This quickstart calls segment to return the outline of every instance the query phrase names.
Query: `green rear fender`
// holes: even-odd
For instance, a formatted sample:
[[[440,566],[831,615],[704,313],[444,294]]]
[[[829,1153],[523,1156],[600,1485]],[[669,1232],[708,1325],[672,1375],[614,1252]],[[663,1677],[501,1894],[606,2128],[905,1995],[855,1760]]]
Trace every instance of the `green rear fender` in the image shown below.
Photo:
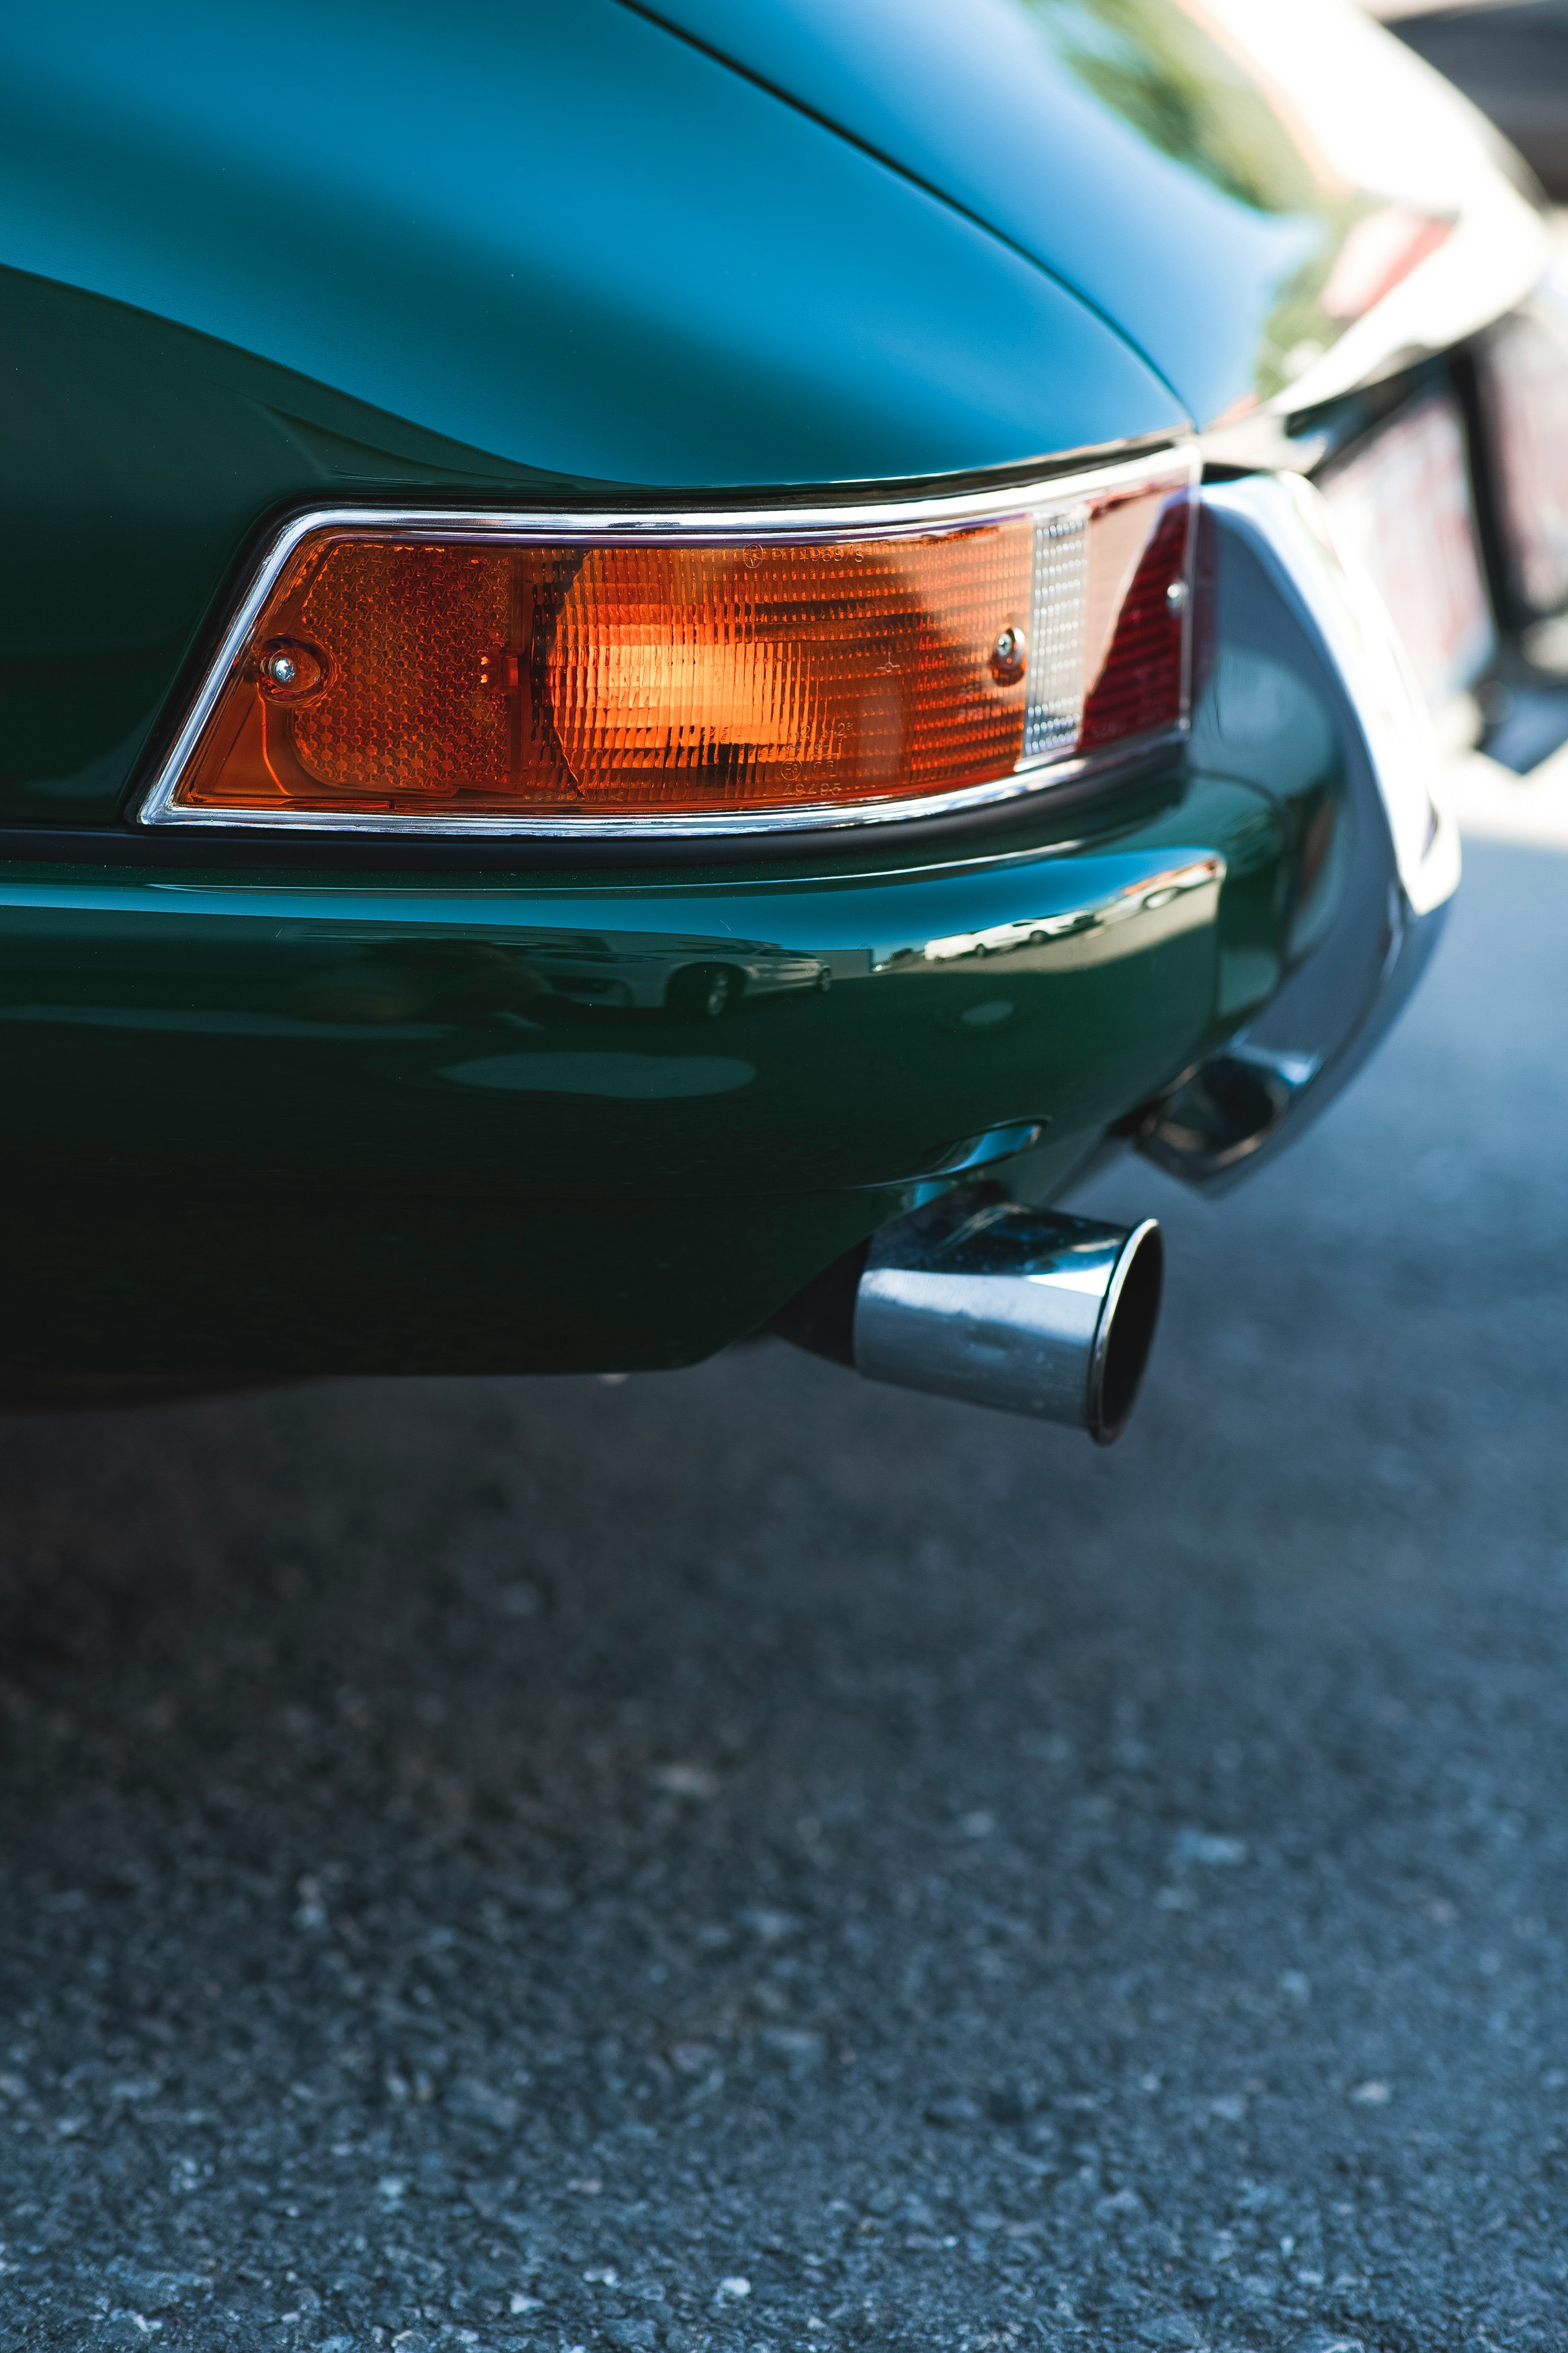
[[[416,883],[45,873],[13,867],[0,882],[0,1008],[11,1119],[5,1240],[10,1349],[25,1361],[290,1368],[588,1368],[694,1359],[755,1326],[822,1265],[970,1156],[1038,1139],[1030,1160],[994,1164],[1053,1190],[1116,1119],[1166,1084],[1278,984],[1290,895],[1290,827],[1247,787],[1194,778],[1153,797],[1167,806],[1075,850],[1016,849],[926,874],[889,855],[833,877],[539,888],[480,876]],[[734,976],[718,1012],[672,982],[717,968]]]

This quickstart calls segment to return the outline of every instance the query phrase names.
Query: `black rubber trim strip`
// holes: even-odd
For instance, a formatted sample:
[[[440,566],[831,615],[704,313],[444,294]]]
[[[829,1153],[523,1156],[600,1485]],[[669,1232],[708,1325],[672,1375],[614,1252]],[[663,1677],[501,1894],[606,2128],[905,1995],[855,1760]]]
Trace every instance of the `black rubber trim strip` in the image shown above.
[[[310,871],[531,874],[680,873],[700,878],[737,867],[782,867],[805,876],[897,861],[907,854],[948,849],[958,861],[972,849],[994,849],[1012,835],[1022,848],[1044,848],[1081,839],[1085,812],[1093,811],[1096,830],[1123,828],[1147,804],[1164,807],[1180,796],[1184,780],[1184,755],[1167,746],[1118,771],[1104,772],[996,804],[917,821],[846,827],[817,833],[588,839],[408,836],[196,827],[47,828],[0,825],[0,863],[290,872]]]

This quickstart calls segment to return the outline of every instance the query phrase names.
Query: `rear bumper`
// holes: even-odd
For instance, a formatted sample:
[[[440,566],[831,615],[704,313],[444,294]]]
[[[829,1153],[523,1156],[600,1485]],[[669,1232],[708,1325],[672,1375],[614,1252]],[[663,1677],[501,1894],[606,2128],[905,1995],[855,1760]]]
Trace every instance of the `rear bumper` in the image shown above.
[[[0,869],[0,1037],[10,1134],[1,1233],[13,1363],[147,1369],[604,1368],[689,1361],[756,1327],[821,1265],[942,1184],[991,1164],[1045,1193],[1059,1188],[1115,1121],[1166,1085],[1279,986],[1295,855],[1289,816],[1252,786],[1172,770],[1122,787],[1075,840],[1050,814],[942,859],[889,848],[816,874],[768,871],[680,882],[647,873],[547,883],[480,874],[399,878]],[[714,965],[742,974],[740,999],[713,1019],[679,976]],[[624,981],[618,1001],[584,999],[583,974]]]

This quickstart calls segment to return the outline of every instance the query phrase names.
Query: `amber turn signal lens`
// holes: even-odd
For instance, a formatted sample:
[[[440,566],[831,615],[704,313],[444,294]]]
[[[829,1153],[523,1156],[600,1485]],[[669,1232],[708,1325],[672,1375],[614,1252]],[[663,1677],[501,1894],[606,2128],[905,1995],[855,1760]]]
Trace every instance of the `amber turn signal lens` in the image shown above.
[[[1182,718],[1189,515],[1184,469],[1173,481],[1167,458],[1163,480],[1026,511],[879,535],[813,530],[769,540],[646,534],[552,539],[443,517],[441,528],[338,517],[299,531],[212,694],[206,717],[148,816],[494,826],[675,819],[786,821],[959,796],[1074,753],[1169,728]]]

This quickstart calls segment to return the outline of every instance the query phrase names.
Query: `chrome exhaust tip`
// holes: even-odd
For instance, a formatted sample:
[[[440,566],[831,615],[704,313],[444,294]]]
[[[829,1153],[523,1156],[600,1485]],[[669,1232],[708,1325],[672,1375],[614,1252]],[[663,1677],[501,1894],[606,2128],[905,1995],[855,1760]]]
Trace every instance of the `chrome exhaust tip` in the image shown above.
[[[830,1269],[776,1320],[775,1329],[799,1344],[853,1366],[868,1378],[1086,1430],[1098,1445],[1110,1445],[1121,1434],[1133,1409],[1154,1337],[1163,1287],[1163,1245],[1155,1219],[1127,1229],[1005,1202],[976,1203],[972,1196],[949,1197],[885,1229],[859,1253]]]
[[[1113,1443],[1130,1419],[1152,1344],[1163,1287],[1163,1248],[1157,1222],[1150,1219],[1131,1229],[1005,1203],[991,1203],[945,1219],[922,1211],[875,1237],[856,1294],[852,1337],[854,1365],[866,1377],[1085,1429],[1098,1444]]]

